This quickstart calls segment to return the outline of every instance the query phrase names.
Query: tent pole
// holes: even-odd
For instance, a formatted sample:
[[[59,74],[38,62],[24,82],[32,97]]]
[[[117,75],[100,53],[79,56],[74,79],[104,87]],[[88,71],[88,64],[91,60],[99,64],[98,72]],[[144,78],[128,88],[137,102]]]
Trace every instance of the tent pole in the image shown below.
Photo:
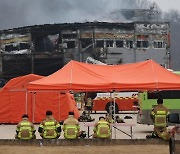
[[[33,114],[32,121],[34,124],[35,116],[35,98],[36,92],[34,92],[33,95]]]
[[[116,120],[116,114],[115,110],[116,112],[115,107],[116,107],[115,104],[115,92],[113,90],[113,97],[114,109],[113,107],[114,111],[114,119],[113,121],[115,124]],[[114,127],[114,132],[115,138],[116,140],[116,129]]]
[[[115,94],[113,90],[113,97],[114,109],[113,107],[114,111],[114,123],[115,121],[115,117],[116,115],[115,110],[116,112],[115,107],[116,107],[115,104]]]
[[[112,118],[112,123],[113,121],[112,109],[111,111],[109,107],[109,117]],[[110,90],[110,106],[112,106],[112,92]],[[112,126],[111,128],[111,140],[112,138]]]
[[[26,89],[26,91],[25,104],[25,114],[27,114],[28,106],[28,93]]]
[[[112,99],[112,92],[110,90],[110,106],[114,105],[113,104]],[[112,119],[113,117],[112,112],[113,114],[112,109],[111,111],[109,107],[109,114],[111,117]]]
[[[59,107],[58,105],[59,111],[59,115],[58,113],[59,116],[58,117],[60,121],[60,97],[61,93],[59,91]]]

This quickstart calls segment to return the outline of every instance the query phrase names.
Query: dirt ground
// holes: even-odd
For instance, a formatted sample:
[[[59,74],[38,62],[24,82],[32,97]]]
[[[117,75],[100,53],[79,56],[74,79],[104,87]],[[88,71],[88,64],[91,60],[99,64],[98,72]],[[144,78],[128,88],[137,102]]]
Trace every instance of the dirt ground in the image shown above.
[[[1,147],[0,145],[0,154],[50,154],[54,153],[73,154],[84,154],[82,153],[90,154],[94,153],[101,154],[110,154],[108,153],[119,154],[121,153],[126,154],[152,154],[150,153],[157,154],[168,154],[168,145],[134,145],[108,146],[63,146],[65,147],[59,146],[44,146],[40,147],[30,146],[6,146],[2,145]]]

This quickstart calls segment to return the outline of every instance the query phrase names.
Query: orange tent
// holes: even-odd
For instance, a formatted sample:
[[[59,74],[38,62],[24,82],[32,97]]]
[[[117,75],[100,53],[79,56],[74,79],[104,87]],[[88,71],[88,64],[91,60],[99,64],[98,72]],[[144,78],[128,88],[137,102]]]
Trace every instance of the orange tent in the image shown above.
[[[22,114],[23,114],[27,113],[29,116],[31,121],[38,123],[45,118],[45,114],[47,110],[52,110],[55,118],[60,121],[66,119],[69,111],[74,111],[75,113],[75,117],[78,118],[79,116],[79,112],[76,106],[74,99],[71,94],[67,93],[51,92],[44,92],[28,93],[27,90],[27,85],[29,82],[37,80],[43,78],[43,76],[42,76],[31,74],[19,77],[10,80],[0,91],[0,123],[16,123],[20,121],[21,119]]]
[[[118,91],[124,91],[155,90],[178,89],[180,89],[180,77],[172,73],[161,66],[157,63],[152,60],[149,60],[141,62],[119,65],[100,65],[88,64],[75,61],[71,61],[61,69],[53,74],[36,81],[29,83],[28,88],[29,91],[44,90],[53,90],[70,91],[68,90],[75,91],[113,91],[111,90]]]

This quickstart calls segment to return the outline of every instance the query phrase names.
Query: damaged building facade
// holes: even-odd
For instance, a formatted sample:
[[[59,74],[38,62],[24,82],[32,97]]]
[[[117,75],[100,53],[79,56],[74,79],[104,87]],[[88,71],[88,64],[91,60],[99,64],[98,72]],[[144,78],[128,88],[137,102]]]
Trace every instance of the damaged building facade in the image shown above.
[[[87,58],[91,57],[104,63],[109,64],[121,64],[142,61],[149,59],[153,59],[164,67],[169,69],[170,65],[170,53],[169,49],[170,45],[170,30],[169,23],[163,22],[143,22],[121,23],[95,22],[89,22],[85,23],[54,24],[31,26],[0,31],[0,74],[1,78],[9,79],[21,75],[32,73],[43,75],[48,75],[56,71],[61,68],[72,59],[79,61],[86,62]]]

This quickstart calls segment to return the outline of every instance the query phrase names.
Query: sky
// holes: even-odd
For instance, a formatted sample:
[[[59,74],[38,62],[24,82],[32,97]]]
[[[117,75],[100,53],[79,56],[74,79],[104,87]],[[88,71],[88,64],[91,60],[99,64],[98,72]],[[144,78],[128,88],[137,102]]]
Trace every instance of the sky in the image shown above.
[[[156,3],[160,6],[159,7],[164,11],[167,11],[171,9],[175,9],[180,11],[180,0],[149,0]]]
[[[27,26],[44,24],[63,23],[81,22],[90,21],[95,21],[93,20],[102,21],[108,21],[108,15],[111,11],[119,9],[131,9],[139,7],[142,5],[146,5],[146,0],[138,0],[142,2],[137,5],[133,5],[132,2],[137,0],[0,0],[0,29],[6,29]],[[149,0],[149,2],[156,2],[163,11],[167,11],[171,8],[180,10],[180,0]]]

